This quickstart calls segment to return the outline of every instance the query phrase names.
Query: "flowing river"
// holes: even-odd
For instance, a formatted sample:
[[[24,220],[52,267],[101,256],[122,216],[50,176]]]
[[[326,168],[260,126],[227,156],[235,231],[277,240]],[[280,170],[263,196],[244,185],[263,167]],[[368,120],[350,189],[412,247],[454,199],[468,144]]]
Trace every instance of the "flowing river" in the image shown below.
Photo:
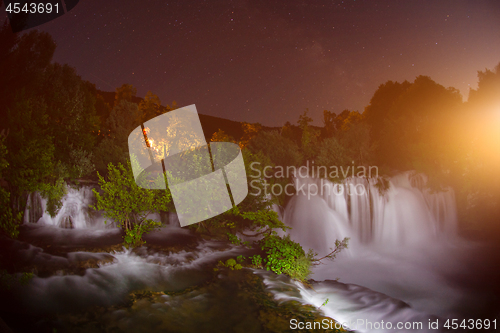
[[[498,245],[468,241],[458,236],[457,217],[453,189],[434,193],[424,187],[425,176],[403,173],[388,180],[388,187],[380,191],[375,181],[357,178],[349,179],[341,185],[310,178],[296,178],[296,187],[306,189],[294,196],[280,213],[284,222],[291,227],[290,236],[304,247],[313,249],[320,257],[329,254],[337,239],[350,238],[349,248],[341,253],[334,262],[327,261],[313,268],[313,288],[307,288],[299,282],[261,270],[251,270],[262,278],[268,291],[278,300],[294,300],[317,307],[325,314],[352,330],[360,332],[441,332],[447,320],[479,319],[500,322],[499,254]],[[181,246],[183,250],[173,252],[147,247],[134,251],[119,249],[113,253],[89,252],[84,249],[120,243],[121,233],[115,226],[89,208],[93,195],[90,187],[84,186],[77,189],[69,187],[58,215],[52,219],[45,211],[45,199],[32,197],[29,202],[40,201],[43,211],[33,224],[33,212],[27,212],[20,241],[9,241],[3,251],[12,256],[11,260],[22,265],[35,264],[39,267],[61,267],[57,274],[45,275],[41,271],[25,286],[14,288],[8,306],[22,313],[40,316],[47,313],[83,311],[91,306],[113,306],[134,290],[145,289],[168,291],[182,291],[201,284],[209,278],[216,262],[241,255],[251,255],[247,248],[197,239],[188,231],[179,227],[174,214],[169,215],[170,224],[144,237],[149,245]],[[233,289],[229,283],[225,291],[197,289],[175,296],[165,296],[140,303],[131,314],[118,309],[109,315],[108,321],[125,332],[148,332],[166,330],[173,325],[183,332],[199,330],[212,331],[215,326],[229,332],[239,325],[251,325],[252,305],[228,291]],[[64,268],[85,260],[99,260],[99,266],[85,269],[78,274],[71,274]],[[486,331],[475,328],[462,331]]]

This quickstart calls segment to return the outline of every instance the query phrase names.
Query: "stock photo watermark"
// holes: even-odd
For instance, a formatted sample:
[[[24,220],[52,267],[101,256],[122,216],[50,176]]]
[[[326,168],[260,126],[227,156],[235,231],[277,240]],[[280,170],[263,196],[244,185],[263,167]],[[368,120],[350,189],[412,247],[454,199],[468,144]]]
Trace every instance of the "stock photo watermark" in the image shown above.
[[[41,1],[11,0],[4,0],[5,11],[8,17],[12,31],[16,33],[44,24],[64,15],[74,8],[78,4],[80,0],[63,0]]]
[[[350,166],[315,166],[313,161],[307,161],[305,165],[299,167],[293,166],[271,166],[267,165],[263,167],[260,162],[254,162],[250,164],[251,173],[249,175],[250,180],[249,183],[252,190],[254,190],[249,193],[255,196],[265,195],[280,196],[285,193],[287,196],[300,195],[305,195],[309,200],[312,196],[330,194],[341,196],[345,194],[363,196],[367,194],[366,182],[357,182],[359,183],[340,181],[340,180],[349,178],[354,179],[378,178],[378,166],[355,166],[354,163]],[[278,179],[293,179],[294,183],[270,183],[265,180],[271,178]],[[303,181],[311,178],[311,181]]]
[[[165,190],[169,187],[181,227],[193,224],[221,214],[236,206],[247,196],[248,190],[246,172],[242,154],[238,145],[230,142],[212,142],[208,144],[205,139],[204,134],[195,105],[191,105],[159,115],[147,121],[136,128],[129,134],[128,141],[131,165],[135,181],[138,186],[146,189]],[[165,178],[156,176],[165,174]]]

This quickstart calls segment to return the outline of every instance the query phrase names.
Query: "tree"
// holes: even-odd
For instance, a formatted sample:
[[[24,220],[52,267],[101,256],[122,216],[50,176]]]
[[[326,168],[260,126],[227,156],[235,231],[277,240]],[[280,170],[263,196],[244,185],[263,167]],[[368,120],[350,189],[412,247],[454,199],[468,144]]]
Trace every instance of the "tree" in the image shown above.
[[[364,119],[363,115],[362,115],[357,111],[351,111],[347,113],[347,117],[344,118],[343,121],[340,126],[340,130],[344,132],[349,131],[351,127],[362,122]]]
[[[46,111],[47,107],[43,99],[26,93],[22,90],[16,97],[14,105],[8,110],[9,128],[6,144],[8,151],[15,152],[7,155],[7,161],[10,167],[6,170],[5,175],[11,195],[11,206],[15,215],[19,212],[24,212],[28,192],[47,190],[50,184],[54,184],[59,177],[60,166],[54,160],[55,147],[47,129],[49,118]]]
[[[6,60],[6,59],[12,51],[18,42],[20,36],[16,33],[13,33],[8,20],[6,19],[3,23],[0,29],[0,40],[2,40],[2,44],[0,44],[0,63]],[[2,5],[2,1],[0,0],[0,6]]]
[[[309,125],[313,120],[307,115],[309,111],[310,110],[306,109],[303,114],[300,115],[298,120],[297,122],[302,131],[302,135],[301,144],[303,150],[307,148],[310,144],[312,140],[313,140],[311,131]]]
[[[371,160],[373,149],[370,138],[370,127],[366,122],[364,116],[357,111],[350,111],[348,115],[345,118],[339,132],[337,134],[340,144],[348,151],[353,161],[358,165],[368,165],[370,160]]]
[[[371,103],[365,108],[364,114],[367,122],[372,128],[371,137],[372,141],[376,142],[380,141],[380,137],[384,129],[384,122],[396,102],[399,98],[411,85],[411,83],[407,81],[400,83],[398,82],[388,81],[385,83],[380,85],[369,102]]]
[[[23,88],[27,91],[33,90],[33,85],[50,63],[55,50],[56,45],[51,36],[47,33],[33,30],[20,36],[12,32],[6,19],[0,31],[0,73],[0,128],[9,128],[7,116],[7,111],[12,105],[19,91]]]
[[[98,129],[98,134],[102,136],[104,133],[104,126],[102,125],[105,125],[107,120],[110,115],[112,108],[109,103],[106,102],[104,98],[96,89],[93,93],[94,96],[96,96],[96,105],[95,103],[96,115],[99,117],[101,126],[99,130]]]
[[[249,149],[255,153],[260,152],[269,157],[276,166],[282,166],[286,168],[288,166],[299,166],[302,161],[302,155],[297,145],[289,139],[286,138],[280,135],[278,131],[274,130],[275,131],[262,131],[257,134],[249,144]]]
[[[282,237],[278,235],[275,229],[281,229],[284,231],[291,228],[284,225],[278,218],[276,212],[269,210],[261,210],[254,212],[239,213],[239,215],[244,218],[253,222],[248,228],[255,232],[250,235],[240,230],[237,231],[247,237],[263,237],[258,240],[254,241],[253,245],[258,246],[265,254],[263,261],[259,254],[253,257],[252,262],[259,266],[263,263],[265,268],[272,271],[277,274],[285,274],[296,280],[305,281],[311,272],[311,266],[320,264],[322,260],[328,259],[333,261],[340,252],[348,247],[349,238],[344,238],[342,241],[336,240],[334,249],[329,253],[321,258],[317,258],[317,253],[310,249],[306,253],[300,244],[290,239],[289,235]],[[230,239],[233,243],[238,244],[245,243],[232,233]],[[246,241],[247,245],[252,245]]]
[[[498,94],[500,90],[500,63],[498,63],[493,70],[487,69],[484,71],[478,71],[478,89],[470,89],[468,102],[472,103],[491,104],[500,102],[500,98]]]
[[[335,167],[339,168],[347,166],[352,166],[351,164],[352,158],[349,151],[341,144],[340,144],[338,138],[332,137],[327,139],[323,140],[319,147],[319,153],[315,160],[316,165],[317,167],[324,166],[327,168],[327,174],[321,174],[317,176],[328,178],[333,181],[340,181],[343,177],[341,172],[334,174],[329,173],[330,167]],[[322,172],[325,170],[322,168],[317,168]]]
[[[55,146],[54,158],[64,164],[71,178],[83,176],[80,166],[81,162],[89,164],[82,160],[82,156],[90,156],[96,142],[99,126],[99,119],[95,109],[96,99],[92,92],[96,90],[93,85],[83,80],[76,73],[75,69],[67,65],[61,65],[56,63],[48,66],[40,77],[37,87],[36,94],[43,98],[47,106],[47,114],[50,120],[47,124],[48,134],[53,138]],[[75,155],[75,151],[80,152]]]
[[[149,232],[162,224],[146,217],[150,214],[167,210],[169,202],[171,201],[171,195],[169,191],[163,190],[158,191],[145,189],[137,185],[133,175],[130,161],[125,166],[120,163],[115,167],[111,162],[108,166],[108,180],[105,180],[98,172],[99,184],[102,194],[94,188],[93,191],[96,198],[96,204],[92,207],[96,210],[103,210],[106,218],[114,219],[117,225],[125,230],[124,240],[126,245],[134,247],[143,244],[142,236],[144,232]],[[146,185],[146,174],[136,180],[141,184]],[[155,181],[160,182],[166,181],[161,174]]]
[[[336,114],[333,112],[326,110],[323,111],[324,131],[324,137],[330,137],[334,135],[335,135],[336,131],[335,126],[335,122]]]
[[[271,131],[261,131],[253,138],[248,147],[258,163],[247,169],[247,174],[254,175],[257,165],[261,175],[263,176],[264,186],[270,186],[264,191],[270,194],[269,188],[276,186],[279,188],[283,188],[292,182],[293,173],[288,172],[289,167],[295,168],[302,164],[303,156],[297,144],[289,139],[280,135],[278,131],[275,130]],[[284,204],[287,199],[285,191],[283,191],[275,198],[279,204]],[[249,179],[249,183],[253,181],[255,185],[255,179]],[[263,175],[264,167],[267,169]]]
[[[128,159],[128,136],[135,127],[139,126],[138,121],[140,112],[137,104],[122,99],[111,111],[104,128],[105,137],[102,140],[95,148],[94,153],[94,161],[97,171],[106,172],[107,166],[110,163],[118,164],[119,163],[125,164]]]
[[[173,103],[170,105],[167,104],[165,108],[166,108],[167,111],[174,110],[178,108],[177,103],[175,100],[171,102]]]
[[[19,125],[19,123],[11,124],[7,115],[9,109],[15,109],[19,94],[23,94],[33,100],[37,99],[44,104],[49,121],[40,125],[55,142],[54,149],[54,164],[59,164],[68,172],[68,176],[73,176],[78,173],[73,167],[78,161],[72,159],[71,153],[72,149],[83,150],[89,155],[95,143],[98,127],[98,120],[95,114],[95,101],[91,89],[91,84],[81,79],[76,73],[75,69],[67,65],[51,64],[52,57],[56,46],[50,34],[34,30],[19,36],[10,32],[7,24],[0,31],[0,35],[5,38],[0,47],[0,100],[1,126],[8,128]],[[31,126],[26,124],[26,129]],[[7,147],[12,151],[12,147]]]
[[[161,114],[162,114],[161,106],[161,102],[158,96],[154,94],[150,91],[148,91],[145,96],[143,100],[139,103],[140,117],[140,124]]]
[[[335,130],[338,134],[341,131],[345,121],[349,116],[351,113],[352,112],[347,109],[345,109],[335,117],[334,121],[333,119],[335,126]]]
[[[443,164],[447,164],[442,158],[447,156],[446,151],[455,135],[449,128],[462,105],[462,99],[458,91],[453,88],[446,88],[438,84],[428,77],[419,75],[407,89],[397,95],[397,99],[386,103],[392,107],[388,110],[384,111],[385,115],[377,144],[378,148],[376,154],[379,164],[385,164],[396,170],[404,170],[413,169],[430,174],[444,171]],[[371,119],[367,113],[367,120]]]
[[[307,115],[310,110],[306,109],[303,114],[299,116],[298,124],[302,131],[301,145],[302,151],[306,160],[313,157],[317,154],[317,141],[320,133],[308,125],[312,122],[312,118]]]
[[[114,106],[118,105],[119,104],[121,100],[126,100],[124,101],[132,102],[132,98],[136,96],[137,92],[137,90],[133,85],[129,84],[123,84],[123,85],[117,88],[116,87],[115,101]]]
[[[500,109],[500,62],[493,70],[487,69],[478,72],[478,86],[476,90],[471,89],[467,103],[457,118],[455,127],[457,134],[456,139],[454,160],[450,172],[454,177],[454,185],[457,190],[457,198],[460,216],[469,225],[476,224],[476,228],[485,228],[490,234],[494,225],[498,232],[498,216],[500,216],[500,178],[497,173],[500,168]]]
[[[17,152],[6,156],[10,167],[4,174],[9,186],[12,214],[23,213],[28,193],[34,191],[40,191],[42,195],[48,199],[47,210],[51,215],[56,214],[61,204],[60,200],[65,191],[64,177],[72,176],[83,173],[83,169],[77,170],[82,161],[90,154],[97,130],[97,121],[93,115],[95,102],[88,89],[89,85],[78,77],[74,69],[66,65],[50,64],[55,48],[55,44],[50,35],[33,30],[20,36],[8,34],[5,25],[0,32],[8,41],[0,47],[0,55],[3,59],[0,63],[0,107],[2,123],[9,133],[5,143],[9,152]],[[83,151],[83,154],[72,154],[73,150]]]
[[[18,232],[19,221],[21,216],[20,214],[14,215],[11,208],[10,192],[4,187],[4,183],[0,188],[0,234],[6,234],[8,237],[15,238],[18,236],[19,230]],[[7,154],[7,149],[4,143],[5,139],[2,132],[0,136],[0,180],[3,180],[3,173],[9,165],[6,158]]]
[[[212,135],[211,142],[235,142],[234,138],[223,131],[223,130],[220,129]]]
[[[291,124],[288,120],[282,127],[280,131],[280,135],[287,139],[288,139],[293,142],[299,147],[301,143],[302,130],[296,125]]]
[[[250,123],[243,122],[242,124],[242,128],[244,133],[239,144],[241,149],[242,148],[247,147],[250,142],[262,129],[262,125],[259,123],[250,124]]]

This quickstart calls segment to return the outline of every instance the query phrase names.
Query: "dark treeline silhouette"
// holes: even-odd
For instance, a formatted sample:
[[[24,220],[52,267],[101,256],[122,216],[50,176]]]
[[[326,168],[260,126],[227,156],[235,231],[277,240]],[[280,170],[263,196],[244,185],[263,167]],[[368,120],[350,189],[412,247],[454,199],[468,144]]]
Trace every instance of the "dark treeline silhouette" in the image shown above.
[[[450,185],[455,188],[462,219],[470,224],[494,221],[500,214],[500,177],[496,174],[500,168],[500,63],[492,70],[478,71],[478,89],[470,91],[468,102],[463,102],[458,90],[444,87],[426,76],[419,76],[412,82],[386,82],[378,87],[364,112],[345,110],[323,111],[323,127],[314,127],[308,109],[295,121],[289,120],[280,128],[270,128],[255,124],[242,123],[210,116],[199,115],[207,140],[238,142],[242,148],[261,155],[262,160],[276,166],[300,165],[313,160],[317,166],[378,166],[381,176],[411,170],[427,173],[431,189],[438,190]],[[50,211],[56,212],[65,189],[64,181],[75,179],[97,179],[96,170],[105,175],[108,163],[124,163],[128,158],[127,137],[132,130],[147,120],[177,107],[176,102],[163,106],[158,96],[149,91],[144,98],[139,98],[133,85],[124,84],[113,92],[99,91],[93,83],[83,80],[70,65],[51,62],[56,46],[49,34],[34,30],[20,35],[12,33],[6,21],[0,29],[0,175],[2,182],[0,197],[2,210],[1,225],[4,232],[11,234],[12,226],[20,224],[29,192],[38,191],[48,198]]]
[[[258,134],[250,145],[250,149],[263,152],[276,165],[303,165],[307,160],[314,161],[316,166],[378,166],[380,176],[389,176],[402,171],[412,170],[424,173],[428,176],[427,186],[434,191],[445,190],[449,186],[454,187],[461,221],[469,230],[494,227],[499,232],[498,218],[500,212],[500,121],[500,63],[493,70],[478,71],[478,89],[470,91],[469,99],[464,103],[458,89],[444,87],[426,76],[417,76],[413,82],[387,82],[379,86],[363,112],[344,110],[337,113],[327,110],[323,112],[323,128],[314,128],[308,124],[312,121],[306,109],[295,125],[288,122],[278,131]]]

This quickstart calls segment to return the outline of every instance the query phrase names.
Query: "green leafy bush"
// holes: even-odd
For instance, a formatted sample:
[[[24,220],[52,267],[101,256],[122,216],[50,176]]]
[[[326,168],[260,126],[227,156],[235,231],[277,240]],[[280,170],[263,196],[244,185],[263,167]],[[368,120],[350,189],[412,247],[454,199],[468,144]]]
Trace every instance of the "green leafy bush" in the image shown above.
[[[18,229],[19,227],[22,215],[22,211],[14,215],[10,206],[11,202],[10,197],[10,192],[0,186],[0,234],[3,233],[12,238],[17,238],[19,231]]]
[[[261,249],[266,252],[267,255],[264,261],[266,269],[274,272],[277,274],[286,274],[293,278],[303,282],[310,273],[310,267],[313,260],[313,254],[311,250],[306,254],[300,244],[291,240],[289,236],[282,237],[275,235],[273,235],[260,240]]]
[[[272,161],[276,165],[285,166],[300,166],[303,159],[303,157],[298,146],[291,140],[280,135],[279,131],[261,131],[250,141],[249,147],[252,152],[256,153],[260,151]],[[272,141],[272,145],[268,144]]]
[[[252,263],[254,266],[258,267],[262,267],[262,257],[259,255],[255,255],[251,257]]]
[[[41,194],[47,200],[47,204],[46,211],[54,218],[62,207],[62,198],[67,194],[66,184],[63,178],[58,178],[54,185],[48,184],[44,184],[42,189]]]
[[[137,185],[133,175],[130,162],[125,166],[119,164],[115,167],[111,162],[108,166],[108,181],[98,173],[99,183],[102,193],[92,189],[96,198],[96,204],[92,207],[96,210],[103,210],[105,218],[110,218],[117,222],[118,226],[125,230],[124,242],[126,246],[138,246],[143,243],[142,238],[143,233],[148,232],[162,224],[147,218],[149,214],[161,211],[166,211],[171,200],[171,195],[169,191],[156,191],[143,188]],[[162,174],[154,181],[163,181]]]
[[[18,228],[21,221],[22,213],[21,211],[16,214],[12,211],[11,204],[11,194],[5,187],[0,187],[0,234],[3,233],[12,238],[16,238],[18,236],[19,232]],[[3,178],[3,172],[9,165],[6,159],[7,153],[7,149],[4,143],[5,138],[0,135],[0,178]]]
[[[153,220],[147,219],[140,225],[137,224],[132,227],[132,229],[127,229],[125,234],[124,239],[125,244],[129,247],[136,247],[146,243],[142,238],[142,235],[156,228],[161,226],[161,223]]]
[[[25,272],[18,274],[10,274],[5,270],[0,270],[0,290],[2,289],[6,290],[10,290],[12,286],[19,285],[27,285],[34,275],[32,272]]]
[[[233,244],[238,245],[240,245],[242,242],[240,238],[235,235],[231,233],[227,233],[228,240]]]
[[[237,263],[237,262],[235,259],[231,258],[232,259],[228,259],[224,264],[222,261],[219,261],[218,265],[224,267],[230,268],[232,270],[239,270],[243,268],[241,264]],[[240,255],[238,258],[241,257]]]

